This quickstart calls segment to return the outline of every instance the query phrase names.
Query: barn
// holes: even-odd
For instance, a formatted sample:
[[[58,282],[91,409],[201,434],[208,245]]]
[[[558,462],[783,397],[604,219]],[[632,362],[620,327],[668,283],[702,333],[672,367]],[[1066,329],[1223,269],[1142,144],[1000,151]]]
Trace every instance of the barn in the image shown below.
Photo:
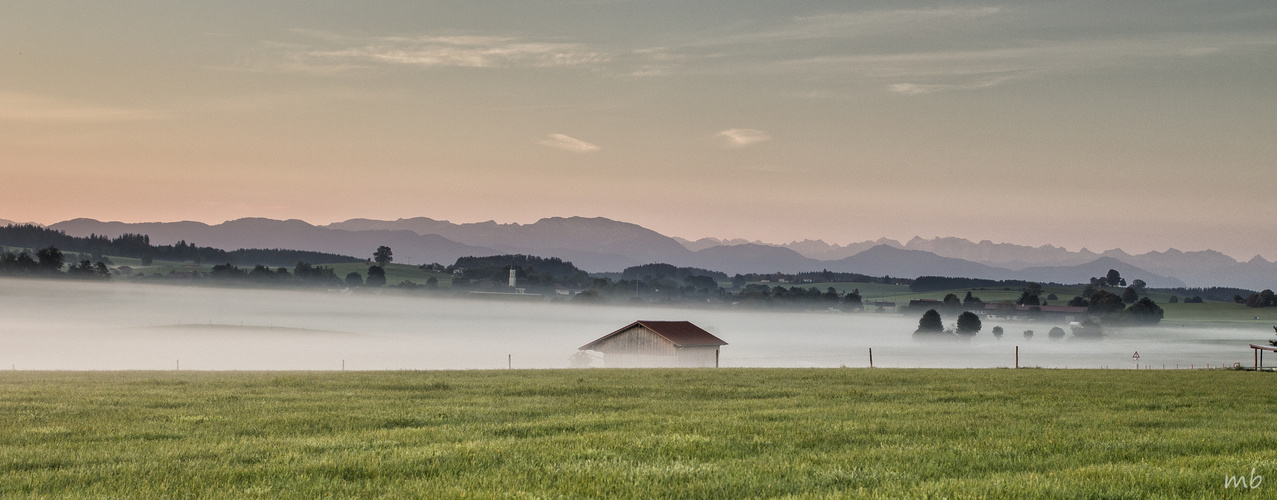
[[[719,347],[728,343],[687,321],[636,321],[579,348],[604,354],[604,364],[608,367],[718,367]]]

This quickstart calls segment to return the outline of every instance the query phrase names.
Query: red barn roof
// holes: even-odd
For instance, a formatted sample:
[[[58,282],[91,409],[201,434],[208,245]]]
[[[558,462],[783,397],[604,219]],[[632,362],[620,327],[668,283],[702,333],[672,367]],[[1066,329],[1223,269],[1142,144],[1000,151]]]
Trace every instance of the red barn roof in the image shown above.
[[[727,343],[706,331],[687,321],[636,321],[583,346],[579,349],[589,350],[596,345],[635,326],[641,326],[668,340],[678,347],[703,346],[716,346],[727,345]]]

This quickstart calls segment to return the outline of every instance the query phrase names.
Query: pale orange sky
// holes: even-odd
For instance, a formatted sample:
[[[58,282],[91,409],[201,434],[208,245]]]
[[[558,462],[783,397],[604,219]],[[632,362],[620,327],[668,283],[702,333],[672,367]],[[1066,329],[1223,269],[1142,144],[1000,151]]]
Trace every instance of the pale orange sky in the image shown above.
[[[510,2],[385,2],[371,6],[321,2],[198,5],[17,2],[0,20],[0,168],[5,181],[0,218],[49,223],[76,217],[130,221],[198,220],[213,223],[241,217],[297,218],[319,224],[351,218],[429,217],[459,221],[531,222],[549,216],[605,216],[691,239],[708,236],[781,242],[809,238],[841,243],[871,239],[946,236],[1093,250],[1217,249],[1235,257],[1277,260],[1272,173],[1277,162],[1277,9],[1265,2],[861,2],[654,2],[538,1]]]

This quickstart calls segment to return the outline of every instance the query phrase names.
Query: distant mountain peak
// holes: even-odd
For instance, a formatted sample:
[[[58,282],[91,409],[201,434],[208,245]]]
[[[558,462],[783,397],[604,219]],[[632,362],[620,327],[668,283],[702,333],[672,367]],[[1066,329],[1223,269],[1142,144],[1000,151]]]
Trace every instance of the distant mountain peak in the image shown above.
[[[44,225],[39,223],[31,222],[19,222],[11,220],[5,219],[0,219],[0,227],[11,225],[19,226],[28,225],[33,225],[39,227],[44,227]]]
[[[885,237],[842,245],[811,238],[778,244],[738,239],[701,238],[695,241],[668,237],[637,224],[600,217],[546,217],[526,224],[489,221],[461,224],[424,217],[402,218],[391,221],[356,218],[317,227],[299,219],[277,220],[252,216],[212,225],[194,221],[133,223],[103,222],[88,218],[72,219],[49,226],[74,236],[96,234],[112,237],[125,233],[148,234],[155,244],[170,244],[182,239],[228,249],[252,246],[304,249],[363,256],[383,243],[394,247],[396,255],[419,262],[446,261],[450,256],[513,253],[559,257],[591,271],[613,271],[637,264],[659,262],[721,271],[766,272],[828,269],[834,271],[910,277],[913,272],[1039,280],[1083,280],[1113,268],[1132,278],[1166,276],[1165,285],[1179,282],[1192,286],[1236,286],[1255,289],[1273,288],[1277,281],[1277,266],[1258,255],[1244,263],[1215,250],[1183,251],[1175,248],[1133,255],[1117,247],[1098,254],[1086,247],[1075,252],[1050,244],[1031,246],[980,240],[978,244],[960,237],[910,237],[905,244]]]

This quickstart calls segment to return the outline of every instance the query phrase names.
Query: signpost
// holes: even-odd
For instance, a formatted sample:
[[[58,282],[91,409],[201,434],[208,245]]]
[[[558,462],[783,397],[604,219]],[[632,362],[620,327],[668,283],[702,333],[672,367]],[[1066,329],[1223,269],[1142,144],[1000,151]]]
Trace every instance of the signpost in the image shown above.
[[[1135,368],[1138,369],[1139,367],[1139,363],[1140,355],[1137,350],[1133,355],[1132,358],[1135,365]]]

